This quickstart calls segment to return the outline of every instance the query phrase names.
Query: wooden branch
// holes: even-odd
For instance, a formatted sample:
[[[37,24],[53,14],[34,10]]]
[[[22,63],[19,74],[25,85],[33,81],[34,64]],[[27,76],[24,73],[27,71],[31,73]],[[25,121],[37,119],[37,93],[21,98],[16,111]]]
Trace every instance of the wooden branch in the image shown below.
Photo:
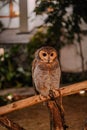
[[[0,107],[0,115],[2,115],[16,110],[21,109],[25,107],[31,106],[45,101],[51,98],[47,97],[49,98],[44,98],[43,96],[37,95],[35,96],[34,96],[18,101],[14,102],[5,106]],[[60,89],[62,96],[64,96],[74,94],[80,91],[81,90],[87,90],[87,81],[82,81],[84,82],[77,83],[70,85],[60,88]],[[60,96],[59,95],[59,92],[57,91],[55,91],[56,97]]]
[[[51,120],[50,118],[51,121],[50,126],[51,124],[50,129],[59,130],[64,130],[63,127],[63,125],[61,113],[61,108],[60,110],[55,101],[56,100],[49,100],[47,104],[49,111],[50,109],[50,114]]]
[[[25,129],[21,127],[16,123],[15,123],[7,118],[8,117],[0,117],[0,124],[5,127],[9,130],[25,130]]]

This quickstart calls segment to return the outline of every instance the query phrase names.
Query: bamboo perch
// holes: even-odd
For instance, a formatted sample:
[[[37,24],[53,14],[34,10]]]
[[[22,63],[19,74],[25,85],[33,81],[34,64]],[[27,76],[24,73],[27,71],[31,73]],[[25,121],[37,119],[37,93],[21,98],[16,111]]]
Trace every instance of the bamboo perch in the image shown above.
[[[25,107],[31,106],[45,101],[49,99],[49,97],[47,98],[42,97],[44,96],[37,95],[35,96],[34,96],[18,101],[14,102],[5,106],[0,107],[0,115],[3,115],[16,110],[21,109]],[[60,88],[61,94],[63,96],[65,96],[77,93],[81,90],[87,90],[87,81],[82,81],[84,82],[77,83],[70,85]],[[59,92],[57,91],[55,91],[56,98],[57,97],[59,96]]]

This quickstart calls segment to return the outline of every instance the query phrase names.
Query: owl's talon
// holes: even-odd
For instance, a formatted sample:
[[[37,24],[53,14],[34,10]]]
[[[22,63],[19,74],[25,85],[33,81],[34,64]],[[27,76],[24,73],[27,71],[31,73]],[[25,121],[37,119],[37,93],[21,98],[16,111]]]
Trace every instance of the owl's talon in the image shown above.
[[[55,99],[55,92],[53,90],[49,90],[49,95],[52,101],[53,100]]]
[[[43,100],[45,97],[46,99],[46,97],[40,94],[39,97],[40,100]]]
[[[41,101],[42,99],[42,95],[40,93],[39,97]]]

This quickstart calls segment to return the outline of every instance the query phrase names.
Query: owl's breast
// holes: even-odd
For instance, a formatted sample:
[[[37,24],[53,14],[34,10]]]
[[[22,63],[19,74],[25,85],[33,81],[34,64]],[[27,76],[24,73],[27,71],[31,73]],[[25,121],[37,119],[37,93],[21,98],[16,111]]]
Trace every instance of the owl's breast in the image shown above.
[[[43,68],[43,67],[38,65],[38,67],[37,65],[34,71],[34,81],[37,88],[40,87],[46,87],[50,89],[57,88],[59,88],[60,78],[60,69],[61,68],[57,67],[54,69]]]

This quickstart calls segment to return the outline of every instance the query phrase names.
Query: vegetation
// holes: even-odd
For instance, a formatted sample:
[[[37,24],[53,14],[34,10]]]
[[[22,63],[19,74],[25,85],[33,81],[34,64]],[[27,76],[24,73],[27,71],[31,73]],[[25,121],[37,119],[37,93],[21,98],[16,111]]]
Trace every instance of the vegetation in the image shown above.
[[[78,35],[77,39],[79,42],[79,35],[81,32],[81,26],[80,26],[83,22],[83,20],[86,24],[87,22],[87,14],[86,16],[87,11],[86,4],[87,6],[87,1],[85,0],[81,1],[83,0],[76,0],[78,1],[72,0],[37,0],[36,2],[36,6],[35,11],[37,15],[41,15],[46,14],[46,18],[45,18],[44,22],[48,27],[48,32],[50,36],[54,36],[53,37],[49,37],[54,39],[55,44],[61,44],[57,46],[62,46],[61,42],[62,43],[65,44],[70,43],[68,44],[72,43],[69,41],[74,40],[75,36],[76,33]]]
[[[20,45],[16,45],[18,46],[14,46],[9,49],[9,51],[5,50],[5,53],[4,54],[0,56],[0,88],[4,89],[5,88],[14,87],[12,86],[20,87],[21,85],[21,88],[24,84],[26,86],[27,84],[31,84],[31,81],[29,77],[31,77],[31,73],[28,70],[28,66],[27,69],[24,63],[25,61],[27,65],[26,56],[26,52],[24,49],[24,53],[22,50],[20,53],[21,47]],[[23,57],[22,54],[25,55],[23,59]]]

